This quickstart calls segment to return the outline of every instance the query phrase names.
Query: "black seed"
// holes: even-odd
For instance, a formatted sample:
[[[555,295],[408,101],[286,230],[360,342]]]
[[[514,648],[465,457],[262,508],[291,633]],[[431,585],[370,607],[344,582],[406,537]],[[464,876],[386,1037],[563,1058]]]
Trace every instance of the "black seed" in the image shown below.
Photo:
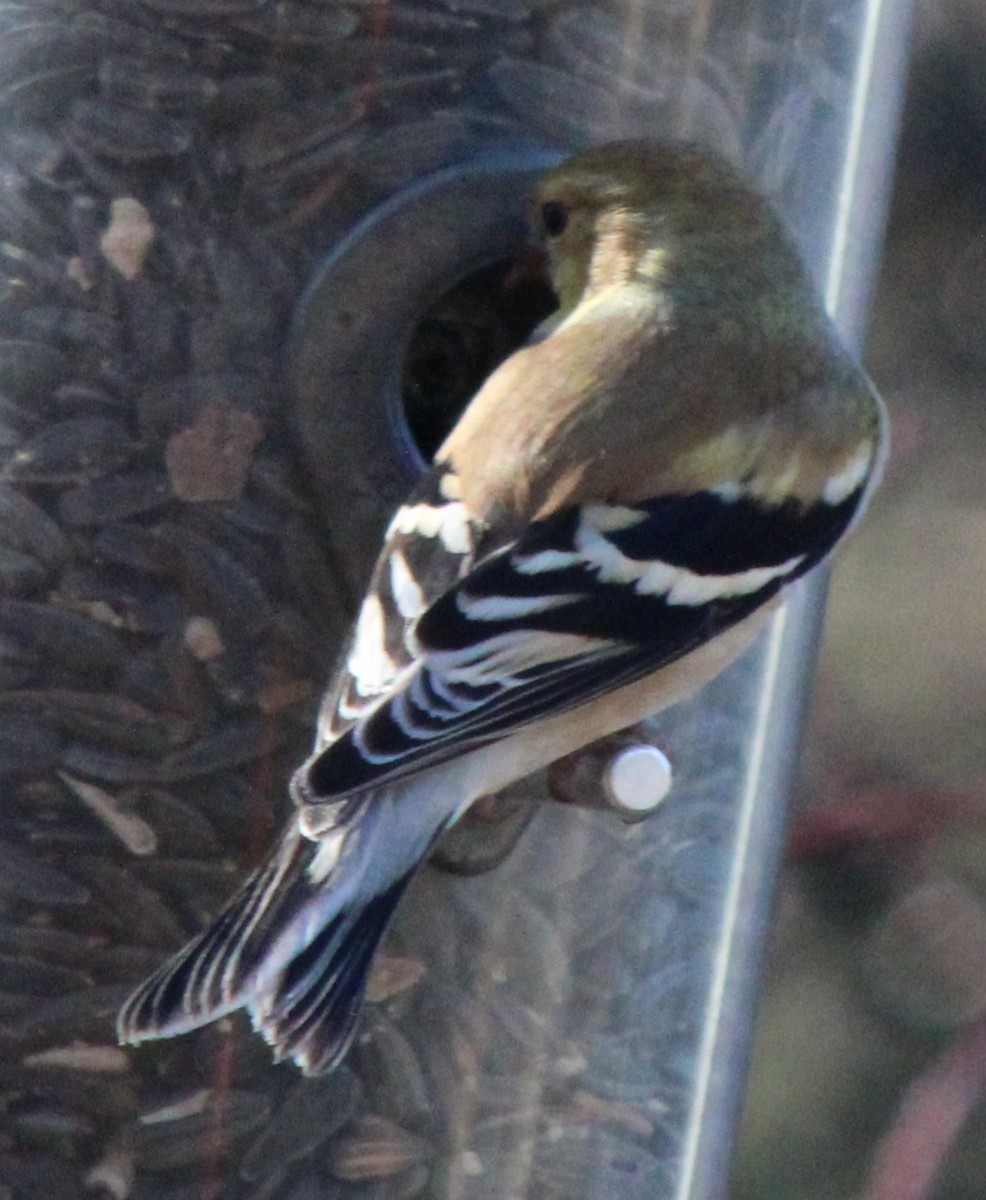
[[[44,405],[48,395],[68,372],[68,362],[59,351],[45,344],[28,340],[7,338],[0,340],[0,390],[23,402]]]
[[[0,894],[30,902],[41,907],[85,904],[91,894],[86,887],[54,867],[25,847],[4,840],[0,842]]]
[[[71,115],[65,126],[66,137],[73,146],[83,151],[126,164],[170,157],[186,152],[191,147],[192,135],[185,122],[176,118],[142,111],[98,99],[77,99],[73,105]]]
[[[0,604],[0,636],[28,660],[47,672],[54,668],[83,675],[92,680],[98,680],[119,669],[125,660],[124,645],[115,633],[103,625],[84,616],[51,605],[17,600],[2,600]]]
[[[128,462],[137,448],[122,424],[105,417],[89,416],[71,418],[53,423],[25,441],[8,461],[5,470],[8,477],[22,482],[43,483],[73,482],[103,474]]]
[[[167,474],[158,470],[105,476],[62,492],[59,499],[59,515],[64,523],[73,526],[100,525],[154,511],[165,506],[173,496]]]

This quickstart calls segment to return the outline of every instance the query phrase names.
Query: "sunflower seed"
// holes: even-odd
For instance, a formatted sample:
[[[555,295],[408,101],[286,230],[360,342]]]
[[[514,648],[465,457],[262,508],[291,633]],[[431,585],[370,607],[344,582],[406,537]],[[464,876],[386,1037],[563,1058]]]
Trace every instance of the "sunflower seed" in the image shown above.
[[[88,85],[93,75],[91,66],[68,65],[56,66],[21,77],[0,89],[0,102],[8,116],[31,122],[56,122],[66,115],[79,91]]]
[[[2,338],[0,342],[0,390],[19,401],[43,405],[48,395],[68,372],[69,363],[59,351],[45,344],[24,339]],[[26,256],[19,254],[18,261],[26,262]]]
[[[184,781],[242,765],[270,753],[285,735],[263,721],[248,717],[230,720],[224,727],[163,758],[152,775],[160,782],[169,783]]]
[[[185,122],[173,117],[144,111],[93,98],[79,98],[73,103],[71,115],[65,126],[66,138],[73,147],[125,164],[171,157],[185,153],[191,146],[191,134]]]
[[[293,517],[284,526],[281,542],[285,575],[294,598],[304,616],[338,643],[343,634],[342,626],[347,605],[342,595],[338,574],[332,570],[326,547],[320,543],[308,523]]]
[[[172,17],[181,16],[211,18],[236,16],[254,11],[263,6],[268,0],[144,0],[146,7],[164,17]]]
[[[73,968],[47,963],[25,956],[15,956],[0,954],[0,976],[4,981],[5,988],[13,992],[41,996],[71,992],[91,985],[92,981],[87,974]]]
[[[117,636],[95,621],[50,605],[18,600],[0,600],[0,636],[30,659],[84,675],[91,680],[99,679],[121,668],[125,658],[124,648]]]
[[[52,688],[35,691],[0,692],[0,710],[9,721],[8,714],[22,712],[34,721],[44,720],[70,737],[86,739],[106,745],[148,753],[159,752],[188,735],[188,728],[180,719],[150,712],[126,697],[98,692]]]
[[[95,952],[102,944],[101,939],[91,935],[81,935],[57,928],[45,926],[0,924],[0,950],[8,954],[24,955],[47,962],[72,967],[89,967]]]
[[[99,525],[151,512],[161,508],[173,497],[167,474],[153,470],[124,474],[108,475],[62,491],[59,498],[59,516],[64,523],[73,526]]]
[[[225,122],[245,123],[255,119],[258,115],[273,112],[287,104],[290,97],[285,81],[271,74],[242,71],[230,77],[216,80],[217,93],[213,109],[214,116]]]
[[[669,46],[667,42],[644,37],[632,41],[627,37],[626,16],[598,9],[569,8],[558,13],[550,25],[549,41],[562,63],[581,76],[588,76],[600,82],[613,85],[622,92],[629,89],[653,100],[666,100],[670,85]]]
[[[36,1004],[14,1031],[17,1040],[29,1046],[44,1047],[56,1042],[61,1043],[77,1039],[105,1041],[112,1041],[116,1013],[132,989],[132,982],[127,985],[98,985]]]
[[[99,529],[93,538],[92,545],[96,557],[110,563],[152,575],[169,573],[174,571],[174,554],[155,530],[131,523],[116,522]]]
[[[244,1180],[255,1181],[282,1170],[289,1164],[308,1157],[351,1119],[362,1100],[362,1085],[347,1067],[341,1066],[329,1076],[315,1080],[303,1080],[292,1087],[272,1119],[242,1160],[239,1173]]]
[[[523,0],[443,0],[444,6],[453,12],[481,18],[488,18],[515,23],[521,23],[529,20],[532,14],[530,6]]]
[[[20,1142],[35,1146],[56,1148],[66,1141],[93,1137],[96,1131],[95,1123],[82,1115],[40,1104],[28,1104],[16,1106],[14,1112],[8,1112],[6,1119],[12,1131]]]
[[[148,268],[127,282],[124,338],[135,363],[156,377],[160,363],[172,361],[178,352],[177,346],[183,334],[183,317],[175,307],[173,299],[154,277],[154,273]]]
[[[27,1067],[60,1069],[98,1073],[120,1073],[129,1070],[128,1054],[115,1045],[97,1045],[80,1042],[68,1046],[52,1047],[24,1058],[22,1063]]]
[[[137,1096],[132,1076],[122,1072],[96,1072],[85,1069],[68,1070],[47,1065],[32,1067],[21,1064],[2,1069],[0,1084],[7,1095],[16,1095],[20,1103],[66,1110],[95,1122],[101,1131],[117,1128],[129,1118],[137,1104]]]
[[[39,779],[51,771],[57,761],[61,747],[58,733],[46,726],[18,715],[10,715],[0,727],[0,779]]]
[[[142,883],[131,869],[93,855],[77,855],[73,864],[75,872],[89,885],[94,896],[101,900],[114,927],[128,935],[134,942],[172,950],[182,941],[185,933],[157,891]]]
[[[586,1200],[598,1196],[619,1196],[623,1200],[644,1200],[666,1193],[673,1183],[673,1163],[658,1158],[639,1145],[603,1130],[567,1131],[542,1137],[535,1146],[532,1167],[532,1181],[543,1200]]]
[[[365,104],[357,94],[336,96],[331,100],[310,100],[291,109],[283,109],[274,115],[258,121],[244,132],[233,149],[234,161],[247,171],[257,171],[275,167],[322,144],[346,130],[363,116]]]
[[[431,116],[425,119],[393,123],[387,130],[371,138],[359,151],[359,175],[374,187],[388,193],[400,187],[406,182],[464,157],[473,141],[473,133],[467,121],[454,113]]]
[[[44,511],[41,507],[12,487],[0,484],[0,534],[8,546],[27,553],[51,570],[55,570],[67,560],[71,552],[68,541],[58,526]]]
[[[427,1083],[420,1063],[411,1045],[394,1023],[381,1013],[367,1014],[365,1021],[366,1031],[359,1037],[353,1053],[356,1067],[368,1090],[371,1103],[377,1111],[401,1124],[416,1124],[428,1117],[433,1110]]]
[[[247,1091],[206,1089],[160,1109],[141,1115],[128,1133],[138,1167],[149,1171],[166,1171],[209,1163],[230,1153],[234,1144],[268,1121],[270,1113],[270,1101],[267,1096]]]
[[[183,918],[187,916],[190,926],[199,927],[208,924],[233,891],[237,880],[237,871],[233,864],[226,860],[174,859],[157,857],[144,863],[140,871],[146,880],[154,884],[163,898],[172,901],[175,909]]]
[[[48,906],[78,905],[86,903],[90,896],[88,889],[24,847],[14,845],[4,839],[0,844],[0,894],[32,903],[41,907]]]
[[[43,1197],[47,1200],[81,1200],[80,1193],[74,1182],[72,1173],[66,1171],[64,1162],[58,1156],[17,1153],[8,1149],[0,1158],[0,1195],[6,1200],[29,1200],[33,1197]]]
[[[42,304],[21,309],[10,323],[14,331],[25,337],[60,346],[71,352],[90,355],[97,360],[100,356],[118,353],[120,346],[120,330],[118,322],[107,314],[92,311],[73,302],[69,304]]]
[[[235,23],[237,28],[274,43],[319,47],[332,44],[352,34],[359,24],[353,12],[341,7],[327,8],[314,7],[299,0],[280,0],[276,6],[265,6],[250,14],[238,17]]]
[[[9,547],[0,547],[0,595],[14,598],[23,597],[39,589],[44,582],[48,573],[45,568],[38,560],[27,554]]]
[[[122,425],[106,417],[84,416],[71,418],[52,423],[24,442],[8,462],[5,469],[8,477],[22,482],[41,483],[74,482],[107,472],[126,463],[135,454],[136,446]]]
[[[429,1143],[393,1122],[375,1114],[368,1114],[357,1118],[332,1144],[327,1155],[327,1170],[335,1178],[353,1181],[373,1180],[394,1176],[430,1159],[433,1152]]]
[[[53,393],[53,403],[57,410],[74,415],[84,415],[103,412],[121,412],[127,407],[126,401],[106,388],[75,382],[67,382],[58,386]]]
[[[181,39],[168,33],[158,25],[123,18],[89,8],[66,15],[59,13],[59,23],[69,38],[73,55],[77,55],[87,46],[96,58],[112,52],[129,53],[157,61],[180,63],[189,60],[190,50]],[[136,16],[135,10],[128,6],[123,7],[128,17]]]
[[[186,69],[161,70],[161,63],[153,58],[119,55],[108,55],[103,57],[98,69],[99,88],[108,102],[134,107],[152,112],[184,112],[205,107],[215,99],[219,90],[218,84],[211,77]]]

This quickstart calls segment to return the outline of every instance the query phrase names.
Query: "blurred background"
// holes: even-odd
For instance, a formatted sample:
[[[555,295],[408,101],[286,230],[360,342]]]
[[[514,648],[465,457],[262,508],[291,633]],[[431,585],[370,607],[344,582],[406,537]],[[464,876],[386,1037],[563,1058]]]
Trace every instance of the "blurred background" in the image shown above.
[[[842,556],[833,578],[772,945],[733,1189],[735,1200],[923,1200],[980,1200],[986,1193],[986,720],[986,438],[986,70],[986,5],[980,0],[925,0],[919,7],[888,236],[865,362],[891,409],[895,441],[885,483],[866,522]]]

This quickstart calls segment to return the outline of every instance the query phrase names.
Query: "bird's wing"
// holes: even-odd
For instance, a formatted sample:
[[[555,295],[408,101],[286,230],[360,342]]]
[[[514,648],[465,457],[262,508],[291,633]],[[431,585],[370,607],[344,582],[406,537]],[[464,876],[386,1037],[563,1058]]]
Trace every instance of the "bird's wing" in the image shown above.
[[[455,474],[446,464],[435,464],[423,477],[405,504],[398,510],[390,524],[352,634],[322,704],[316,740],[316,751],[334,742],[390,696],[417,661],[418,654],[410,631],[432,603],[465,576],[473,562],[484,527],[472,518],[457,495]]]
[[[862,478],[852,488],[806,506],[793,500],[769,507],[733,488],[666,496],[633,505],[588,504],[564,509],[530,525],[516,541],[478,560],[406,626],[405,656],[389,683],[339,737],[311,758],[299,777],[300,795],[308,804],[331,801],[413,774],[647,675],[737,624],[822,559],[852,522],[867,489]],[[350,656],[350,666],[375,660],[368,633],[362,655]],[[368,696],[367,687],[350,683],[343,691]]]

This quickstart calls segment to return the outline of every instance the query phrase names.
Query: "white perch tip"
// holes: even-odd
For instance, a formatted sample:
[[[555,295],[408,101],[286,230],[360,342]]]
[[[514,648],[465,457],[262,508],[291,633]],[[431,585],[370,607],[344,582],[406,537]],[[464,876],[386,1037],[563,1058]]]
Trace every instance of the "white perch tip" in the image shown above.
[[[650,744],[641,743],[622,748],[612,755],[602,775],[603,788],[610,805],[625,819],[632,820],[641,819],[651,814],[666,796],[672,786],[672,768],[669,758],[658,748]]]

